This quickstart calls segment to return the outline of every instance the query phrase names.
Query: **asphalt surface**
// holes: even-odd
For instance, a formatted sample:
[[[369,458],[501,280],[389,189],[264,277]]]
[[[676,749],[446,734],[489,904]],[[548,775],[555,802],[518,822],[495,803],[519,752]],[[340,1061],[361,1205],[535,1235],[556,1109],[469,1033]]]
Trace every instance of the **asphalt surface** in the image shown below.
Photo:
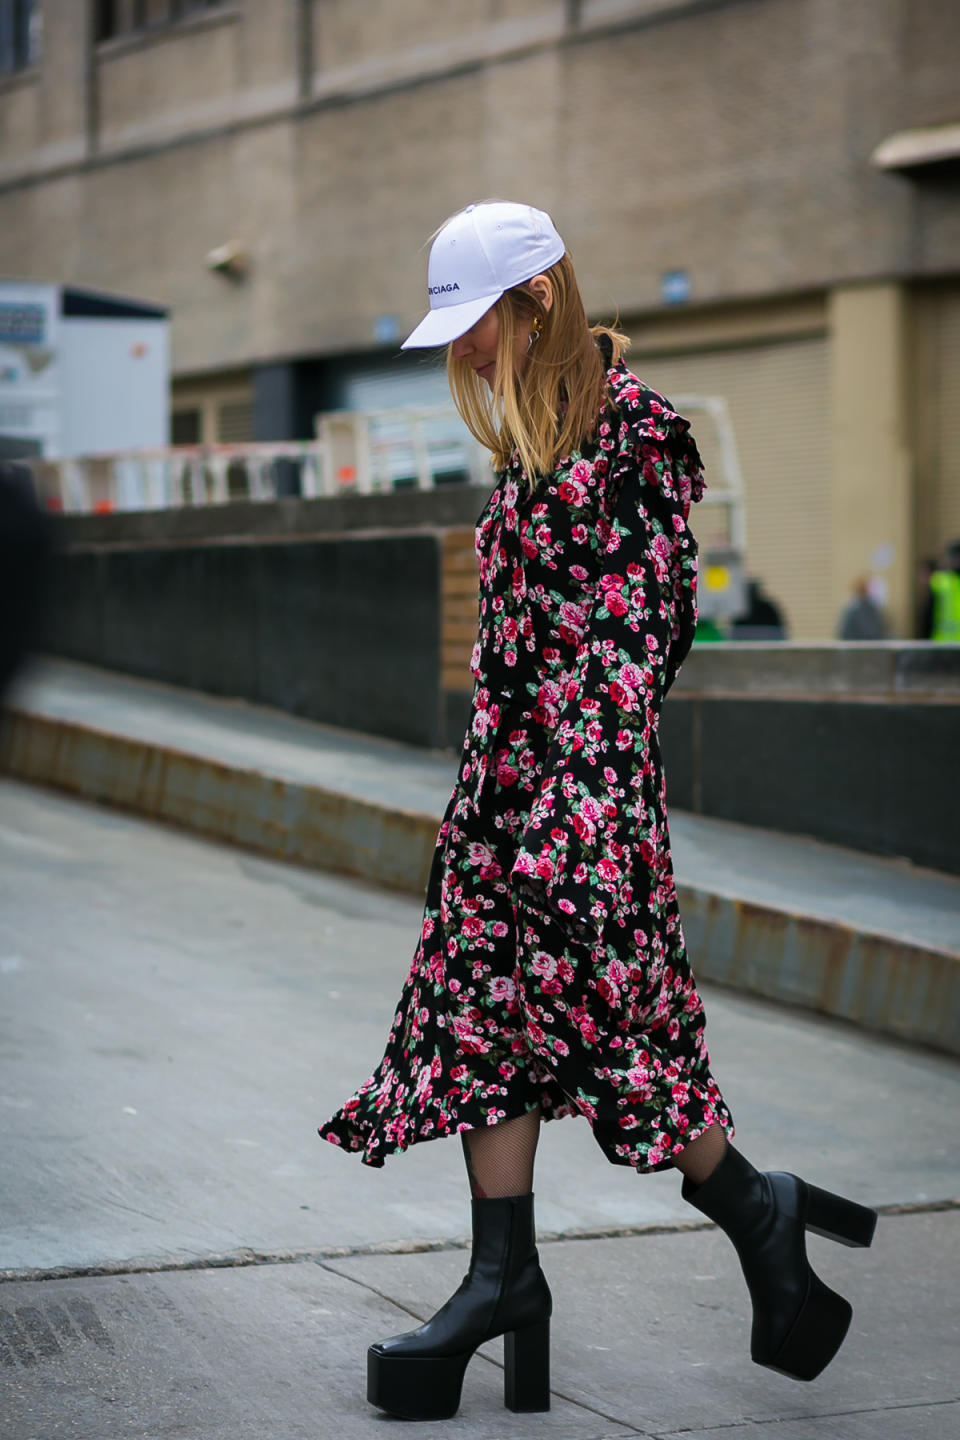
[[[0,1434],[3,1440],[135,1437],[181,1440],[385,1435],[392,1425],[364,1402],[365,1346],[432,1313],[464,1273],[468,1208],[461,1156],[455,1142],[421,1145],[375,1172],[317,1140],[314,1127],[360,1083],[377,1061],[418,932],[420,904],[361,884],[265,860],[11,781],[0,782]],[[739,1145],[757,1164],[789,1169],[883,1210],[873,1249],[855,1252],[811,1236],[813,1264],[854,1303],[854,1327],[840,1356],[816,1383],[801,1386],[748,1361],[749,1305],[732,1247],[680,1199],[679,1175],[638,1176],[606,1164],[581,1121],[545,1126],[535,1180],[543,1258],[555,1295],[552,1412],[518,1417],[503,1410],[499,1341],[471,1363],[459,1417],[439,1425],[403,1424],[404,1436],[730,1436],[737,1440],[854,1440],[960,1436],[956,1279],[960,1232],[960,1067],[948,1057],[869,1036],[850,1026],[704,986],[713,1068],[736,1117]]]

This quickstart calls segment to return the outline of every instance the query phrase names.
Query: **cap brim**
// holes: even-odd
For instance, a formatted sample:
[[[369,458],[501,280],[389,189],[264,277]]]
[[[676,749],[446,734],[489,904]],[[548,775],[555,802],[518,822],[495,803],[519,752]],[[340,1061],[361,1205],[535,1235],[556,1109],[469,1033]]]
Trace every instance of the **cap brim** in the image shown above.
[[[458,304],[432,308],[402,344],[400,349],[436,347],[447,345],[462,335],[478,321],[502,295],[504,291],[498,291],[490,295]]]

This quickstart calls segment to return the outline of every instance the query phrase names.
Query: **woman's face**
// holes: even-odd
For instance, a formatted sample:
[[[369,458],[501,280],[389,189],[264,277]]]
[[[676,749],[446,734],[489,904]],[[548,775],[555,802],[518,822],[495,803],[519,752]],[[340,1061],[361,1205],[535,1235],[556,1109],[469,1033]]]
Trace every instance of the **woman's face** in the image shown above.
[[[480,378],[486,381],[492,390],[495,376],[500,327],[496,306],[489,310],[463,335],[451,343],[451,353],[455,359],[466,361]],[[523,326],[519,326],[517,337],[517,360],[519,369],[527,352],[528,338]]]

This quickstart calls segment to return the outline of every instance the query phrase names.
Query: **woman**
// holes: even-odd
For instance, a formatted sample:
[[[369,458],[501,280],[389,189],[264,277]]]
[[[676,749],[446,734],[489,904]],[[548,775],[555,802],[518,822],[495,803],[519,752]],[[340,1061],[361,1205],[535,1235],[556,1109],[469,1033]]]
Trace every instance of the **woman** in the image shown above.
[[[481,621],[471,663],[475,684],[470,724],[428,883],[422,931],[382,1064],[319,1133],[372,1165],[420,1140],[460,1132],[473,1199],[473,1248],[469,1272],[455,1295],[420,1329],[372,1345],[368,1355],[368,1399],[405,1418],[447,1418],[457,1410],[465,1367],[478,1344],[505,1335],[505,1403],[513,1410],[547,1409],[550,1296],[535,1246],[531,1179],[541,1120],[583,1114],[608,1161],[646,1172],[674,1166],[683,1173],[682,1196],[725,1230],[737,1248],[754,1306],[752,1359],[800,1379],[813,1379],[837,1352],[852,1309],[813,1273],[805,1256],[805,1227],[851,1244],[869,1245],[876,1214],[787,1174],[757,1172],[729,1142],[734,1124],[708,1066],[703,1009],[685,951],[671,862],[658,734],[661,705],[694,638],[697,545],[686,521],[703,488],[700,460],[686,422],[623,366],[624,336],[587,322],[569,255],[548,216],[527,206],[488,201],[457,214],[436,234],[429,261],[430,310],[404,347],[447,345],[451,392],[469,428],[491,451],[499,479],[477,525]]]

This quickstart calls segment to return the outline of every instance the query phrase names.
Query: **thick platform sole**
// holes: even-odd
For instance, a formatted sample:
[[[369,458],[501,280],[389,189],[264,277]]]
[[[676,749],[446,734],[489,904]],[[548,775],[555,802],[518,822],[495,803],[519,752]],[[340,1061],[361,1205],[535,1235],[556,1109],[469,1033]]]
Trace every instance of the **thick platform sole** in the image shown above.
[[[453,1418],[460,1406],[464,1375],[474,1350],[452,1356],[436,1357],[385,1355],[372,1346],[368,1351],[367,1370],[367,1398],[370,1404],[398,1418],[427,1421]],[[519,1413],[534,1413],[550,1410],[549,1371],[549,1324],[548,1320],[504,1335],[504,1404],[510,1410]]]
[[[787,1336],[773,1355],[753,1352],[752,1357],[757,1363],[798,1381],[812,1381],[821,1373],[836,1355],[846,1336],[852,1317],[852,1307],[848,1301],[825,1285],[813,1271],[807,1299]]]
[[[847,1334],[852,1318],[852,1307],[846,1299],[828,1287],[810,1267],[808,1295],[789,1332],[775,1352],[752,1350],[752,1357],[759,1364],[800,1381],[814,1380],[837,1354]],[[850,1247],[867,1248],[872,1243],[877,1221],[876,1212],[838,1195],[801,1181],[805,1229]]]
[[[367,1377],[367,1398],[370,1404],[396,1417],[411,1420],[439,1420],[453,1417],[459,1408],[464,1375],[473,1351],[450,1357],[386,1356],[371,1348],[368,1352]]]

